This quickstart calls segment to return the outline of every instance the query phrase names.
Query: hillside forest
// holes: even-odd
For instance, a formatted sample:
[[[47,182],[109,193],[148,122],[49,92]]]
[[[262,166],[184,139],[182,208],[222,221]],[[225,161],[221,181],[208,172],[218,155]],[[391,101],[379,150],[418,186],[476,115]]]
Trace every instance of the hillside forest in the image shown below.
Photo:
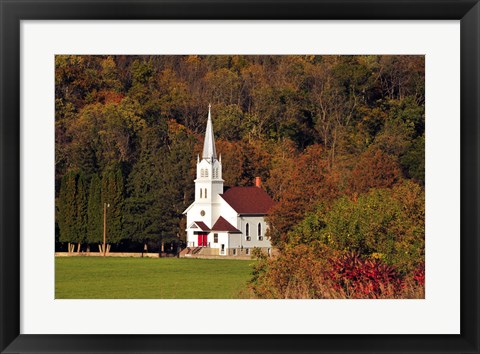
[[[425,56],[233,56],[96,56],[56,55],[55,60],[55,140],[56,249],[78,252],[90,249],[97,251],[103,240],[103,222],[104,204],[108,222],[108,243],[112,250],[129,251],[159,248],[160,243],[178,247],[185,238],[183,212],[193,200],[196,157],[201,151],[209,103],[211,103],[217,151],[222,154],[223,176],[226,186],[250,186],[259,175],[262,185],[276,203],[268,218],[268,236],[278,252],[274,258],[258,253],[247,296],[258,298],[424,298],[425,210]]]

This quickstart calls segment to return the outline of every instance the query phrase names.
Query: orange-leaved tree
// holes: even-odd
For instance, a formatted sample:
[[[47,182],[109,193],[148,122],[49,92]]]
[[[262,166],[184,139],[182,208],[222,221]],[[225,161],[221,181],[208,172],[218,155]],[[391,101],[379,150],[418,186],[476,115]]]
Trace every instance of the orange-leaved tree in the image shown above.
[[[372,188],[389,188],[402,179],[402,173],[397,159],[393,156],[386,154],[377,148],[367,149],[359,158],[356,165],[352,170],[349,181],[349,191],[353,194],[358,194],[367,192]]]
[[[300,156],[289,161],[291,165],[285,168],[285,173],[283,181],[284,187],[278,201],[272,209],[268,218],[270,224],[269,235],[273,244],[280,247],[284,244],[287,239],[287,234],[296,224],[302,220],[305,214],[313,210],[319,203],[332,200],[338,195],[338,188],[337,177],[334,171],[330,168],[325,151],[320,145],[311,145]]]

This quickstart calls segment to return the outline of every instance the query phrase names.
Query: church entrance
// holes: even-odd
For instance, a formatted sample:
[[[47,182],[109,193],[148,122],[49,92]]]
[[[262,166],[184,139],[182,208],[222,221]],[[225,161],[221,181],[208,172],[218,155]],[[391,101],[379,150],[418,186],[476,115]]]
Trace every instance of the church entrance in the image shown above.
[[[199,233],[198,236],[198,246],[201,247],[207,247],[207,238],[208,234],[206,233]]]

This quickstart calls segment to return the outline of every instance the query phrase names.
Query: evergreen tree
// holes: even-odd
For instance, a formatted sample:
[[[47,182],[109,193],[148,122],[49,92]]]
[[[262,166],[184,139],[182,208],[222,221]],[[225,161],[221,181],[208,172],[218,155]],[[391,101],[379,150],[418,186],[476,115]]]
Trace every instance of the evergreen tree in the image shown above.
[[[132,171],[129,176],[128,183],[128,187],[129,197],[126,203],[126,225],[128,234],[131,240],[144,243],[151,239],[158,239],[163,229],[161,223],[162,213],[166,210],[161,206],[162,202],[160,194],[161,187],[162,157],[167,151],[163,145],[165,133],[159,126],[146,128],[141,136],[141,149],[139,158]]]
[[[101,191],[101,183],[100,179],[96,173],[92,178],[90,184],[88,200],[88,215],[87,238],[87,243],[99,243],[103,241],[103,215]]]
[[[113,196],[111,206],[111,222],[110,227],[112,231],[113,235],[113,240],[117,243],[119,242],[125,237],[123,228],[124,218],[125,197],[124,184],[124,180],[123,173],[119,167],[115,172],[113,176],[113,184],[112,188]]]
[[[192,172],[194,169],[194,160],[192,157],[194,150],[194,141],[191,135],[188,135],[184,130],[176,134],[169,134],[170,138],[168,153],[163,156],[162,169],[160,177],[161,183],[159,189],[159,197],[164,204],[162,208],[163,230],[166,235],[174,236],[179,234],[179,224],[183,212],[188,206],[194,195],[194,185],[191,180]]]
[[[75,222],[75,233],[74,237],[72,241],[77,243],[78,247],[77,252],[80,251],[80,245],[86,241],[87,233],[87,227],[88,205],[87,190],[86,181],[84,175],[80,174],[78,177],[76,188],[76,216],[74,220]]]
[[[118,168],[114,170],[112,168],[104,173],[102,179],[102,206],[107,205],[106,217],[107,219],[107,244],[117,244],[124,238],[123,229],[124,198],[124,189],[123,176],[121,170]]]
[[[60,232],[59,242],[76,242],[76,217],[77,213],[76,200],[76,175],[72,172],[67,172],[62,179],[62,180],[58,202],[58,220]]]

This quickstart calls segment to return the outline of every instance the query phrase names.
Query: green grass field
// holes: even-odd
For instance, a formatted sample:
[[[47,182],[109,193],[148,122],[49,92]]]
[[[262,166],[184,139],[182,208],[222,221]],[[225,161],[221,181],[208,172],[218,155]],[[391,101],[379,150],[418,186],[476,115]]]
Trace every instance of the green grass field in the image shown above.
[[[55,262],[55,299],[173,299],[222,299],[239,298],[241,293],[250,277],[253,261],[238,260],[166,258],[162,259],[140,258],[61,257],[56,257]]]

